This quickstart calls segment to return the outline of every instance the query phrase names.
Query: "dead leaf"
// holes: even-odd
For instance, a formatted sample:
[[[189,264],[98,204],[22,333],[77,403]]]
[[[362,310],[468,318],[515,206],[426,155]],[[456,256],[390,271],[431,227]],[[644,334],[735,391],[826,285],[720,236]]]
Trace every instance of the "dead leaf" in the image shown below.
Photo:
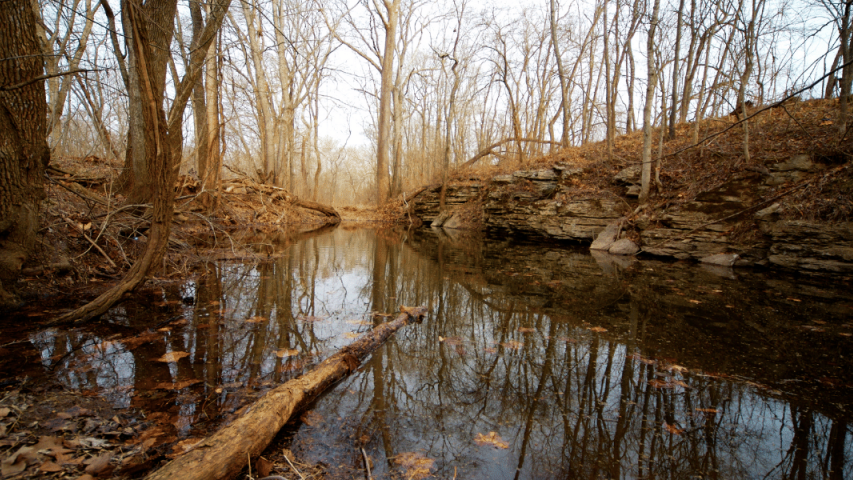
[[[301,316],[296,318],[298,319],[296,320],[303,322],[319,322],[324,320],[324,318],[323,317],[313,316]]]
[[[696,304],[701,304],[702,302],[698,300],[692,299],[690,299],[689,302]]]
[[[520,327],[517,331],[521,333],[532,333],[536,332],[536,329],[534,328],[524,327]]]
[[[655,388],[672,388],[673,385],[665,381],[657,379],[653,379],[648,382],[649,385]]]
[[[315,411],[311,410],[303,414],[300,418],[302,422],[309,426],[315,426],[323,421],[323,416]]]
[[[569,337],[561,336],[557,338],[557,339],[566,343],[577,343],[577,340],[574,339]]]
[[[825,321],[813,319],[812,322],[819,325],[825,325],[826,323]]]
[[[4,477],[14,475],[23,472],[27,467],[29,463],[33,463],[37,458],[36,450],[32,447],[22,447],[13,454],[5,459],[0,464],[0,472]]]
[[[166,382],[158,383],[155,387],[155,389],[166,390],[179,390],[201,382],[201,380],[193,379],[187,380],[175,383]]]
[[[258,477],[265,477],[269,476],[271,472],[274,465],[272,462],[262,457],[259,457],[256,462],[256,470],[258,474]]]
[[[262,323],[268,321],[268,317],[258,316],[254,316],[245,320],[245,323]]]
[[[676,426],[668,424],[669,423],[664,422],[663,425],[664,429],[670,433],[675,435],[679,435],[684,432],[684,429],[677,428]]]
[[[108,451],[98,456],[90,459],[83,463],[89,463],[85,470],[85,473],[96,476],[108,468],[112,455]]]
[[[277,351],[276,352],[276,356],[280,358],[286,358],[295,356],[299,355],[299,351],[295,349],[281,349]]]
[[[508,449],[509,447],[507,443],[503,441],[501,437],[495,432],[491,431],[488,435],[485,435],[478,433],[474,440],[475,443],[480,446],[493,446],[497,448],[504,449]]]
[[[372,323],[367,321],[354,319],[352,320],[347,320],[345,323],[358,326],[368,326],[372,325]]]
[[[607,329],[599,326],[595,327],[592,327],[587,329],[593,332],[599,333],[603,333],[608,331]]]
[[[719,413],[719,410],[715,408],[696,408],[695,410],[699,412],[708,413],[714,414]]]
[[[522,348],[523,344],[523,343],[515,341],[511,341],[507,342],[501,343],[502,346],[508,349],[514,350],[518,350]]]
[[[353,339],[356,338],[357,338],[361,335],[357,332],[347,332],[343,335],[347,338]]]
[[[412,480],[421,480],[430,476],[430,470],[433,468],[435,461],[422,455],[420,452],[405,452],[394,457],[394,462],[403,467],[406,471],[406,478]]]
[[[5,408],[0,408],[0,418],[4,418],[9,415],[9,413],[12,411],[8,408],[4,407]]]
[[[687,372],[687,368],[682,366],[673,364],[674,365],[668,365],[667,370],[673,371],[681,373]]]
[[[167,363],[177,362],[180,359],[189,356],[189,353],[185,352],[169,352],[161,357],[155,360],[155,361]]]
[[[496,349],[492,347],[486,347],[485,349],[484,347],[484,352],[493,354],[497,353],[497,349]]]
[[[461,338],[455,337],[445,337],[439,336],[439,342],[445,343],[445,344],[453,346],[460,345],[463,343]]]
[[[52,473],[62,471],[63,469],[61,466],[51,461],[45,461],[39,468],[39,472]]]

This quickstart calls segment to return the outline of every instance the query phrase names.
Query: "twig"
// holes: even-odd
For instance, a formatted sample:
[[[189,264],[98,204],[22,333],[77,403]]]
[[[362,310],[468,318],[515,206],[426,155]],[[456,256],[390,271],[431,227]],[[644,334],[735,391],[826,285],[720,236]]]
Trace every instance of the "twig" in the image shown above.
[[[101,253],[103,257],[107,260],[114,269],[118,269],[117,266],[101,247],[96,244],[94,240],[89,237],[82,228],[78,227],[76,223],[63,215],[63,220],[86,239],[97,251]]]
[[[290,466],[297,474],[300,478],[304,480],[305,478],[293,464],[287,456],[288,455],[284,455],[284,457],[287,462]]]
[[[373,480],[371,473],[370,467],[369,460],[363,447],[362,446],[361,451],[363,455],[364,462],[368,478],[368,480]]]

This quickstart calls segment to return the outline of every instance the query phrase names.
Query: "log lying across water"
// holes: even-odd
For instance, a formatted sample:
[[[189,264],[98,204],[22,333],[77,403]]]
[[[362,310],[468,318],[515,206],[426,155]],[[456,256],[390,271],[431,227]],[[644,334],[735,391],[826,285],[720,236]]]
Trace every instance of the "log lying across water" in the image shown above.
[[[426,307],[401,307],[401,313],[392,321],[377,327],[323,362],[308,374],[287,382],[267,393],[241,417],[194,446],[192,450],[170,462],[162,468],[147,476],[147,480],[208,480],[234,478],[247,463],[247,457],[258,457],[291,417],[334,383],[357,369],[363,360],[397,330],[407,324],[424,316],[427,311]]]

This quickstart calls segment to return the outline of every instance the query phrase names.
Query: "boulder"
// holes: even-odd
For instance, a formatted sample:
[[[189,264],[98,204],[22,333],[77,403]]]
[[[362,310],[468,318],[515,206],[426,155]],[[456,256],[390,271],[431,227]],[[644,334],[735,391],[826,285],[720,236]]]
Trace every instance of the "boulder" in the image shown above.
[[[720,253],[700,258],[699,261],[706,264],[727,267],[733,266],[738,259],[740,255],[733,253]]]
[[[641,179],[640,180],[641,172],[641,165],[634,165],[624,169],[619,172],[613,177],[613,181],[618,184],[624,185],[639,184]]]
[[[589,249],[593,250],[608,251],[613,244],[615,243],[621,226],[617,223],[610,223],[605,229],[600,232],[592,243]]]
[[[639,247],[632,241],[626,238],[623,238],[613,243],[608,252],[613,255],[633,255],[639,252]]]

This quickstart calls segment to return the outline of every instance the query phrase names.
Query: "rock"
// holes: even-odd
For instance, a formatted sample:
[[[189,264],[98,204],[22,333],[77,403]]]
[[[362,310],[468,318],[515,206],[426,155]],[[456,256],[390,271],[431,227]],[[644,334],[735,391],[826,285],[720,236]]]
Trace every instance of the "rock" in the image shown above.
[[[434,228],[442,227],[445,223],[452,215],[449,211],[445,211],[439,213],[432,221],[430,226]]]
[[[626,190],[625,195],[628,197],[635,198],[639,197],[639,196],[641,192],[641,186],[639,185],[629,185],[627,189]]]
[[[754,214],[754,217],[759,220],[763,220],[767,221],[772,219],[779,209],[781,205],[779,203],[775,203],[761,210],[760,210]]]
[[[834,224],[821,223],[798,220],[787,220],[783,221],[759,221],[761,232],[770,237],[770,246],[767,259],[770,264],[792,269],[830,271],[845,273],[853,272],[853,222],[841,222]]]
[[[556,171],[561,179],[567,179],[572,177],[581,175],[583,172],[583,168],[579,167],[570,167],[567,165],[562,163],[558,163],[552,167],[554,171]]]
[[[792,156],[788,161],[771,165],[769,170],[779,172],[793,172],[791,171],[808,172],[814,171],[817,169],[815,164],[811,159],[810,155],[804,154]]]
[[[604,274],[614,276],[620,271],[629,267],[634,263],[638,261],[634,256],[619,256],[598,250],[591,250],[590,253]]]
[[[618,240],[612,245],[608,251],[610,254],[617,255],[633,255],[639,252],[639,247],[632,241],[628,239],[624,238],[619,240]]]
[[[520,179],[524,179],[533,181],[556,182],[559,178],[553,169],[541,169],[539,170],[521,171],[517,171],[512,174],[513,177]]]
[[[497,175],[491,179],[491,182],[495,184],[502,185],[509,184],[513,183],[515,179],[512,175]]]
[[[608,225],[605,229],[600,232],[590,246],[591,251],[592,250],[608,251],[615,242],[620,229],[619,223],[613,223]]]
[[[640,183],[641,165],[635,165],[626,168],[617,173],[613,178],[613,181],[618,184],[627,185]]]
[[[453,213],[441,226],[442,228],[447,229],[462,229],[466,228],[465,224],[458,214]]]
[[[738,259],[740,255],[733,253],[720,253],[701,258],[698,260],[702,263],[726,267],[732,267]]]

